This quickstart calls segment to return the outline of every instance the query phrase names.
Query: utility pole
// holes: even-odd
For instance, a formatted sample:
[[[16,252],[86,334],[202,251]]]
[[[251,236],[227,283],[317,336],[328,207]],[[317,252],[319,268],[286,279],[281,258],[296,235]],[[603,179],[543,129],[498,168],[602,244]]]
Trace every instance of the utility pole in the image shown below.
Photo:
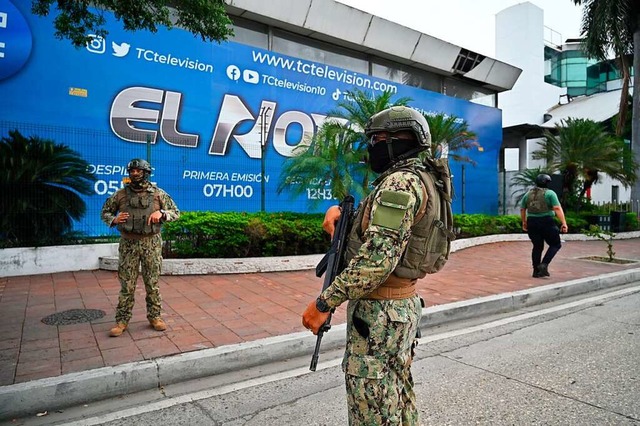
[[[259,125],[260,129],[261,157],[261,211],[265,213],[265,174],[266,158],[267,134],[267,127],[268,114],[272,107],[262,107],[260,113],[259,117],[260,121]]]

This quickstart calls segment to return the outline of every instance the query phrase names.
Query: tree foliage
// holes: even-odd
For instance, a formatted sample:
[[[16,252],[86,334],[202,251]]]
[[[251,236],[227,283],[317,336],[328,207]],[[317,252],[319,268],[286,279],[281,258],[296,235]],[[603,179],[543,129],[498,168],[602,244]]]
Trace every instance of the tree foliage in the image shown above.
[[[469,130],[468,123],[464,120],[455,116],[441,112],[434,115],[424,115],[429,125],[432,141],[430,149],[431,156],[435,158],[439,157],[441,149],[445,148],[450,157],[459,162],[467,162],[475,165],[475,160],[462,152],[480,146],[477,140],[477,134]]]
[[[526,169],[518,171],[511,180],[510,187],[516,189],[513,194],[515,201],[516,207],[519,206],[522,199],[527,192],[535,186],[537,176],[541,174],[547,174],[551,175],[553,173],[541,167],[536,167],[538,168]]]
[[[393,100],[393,94],[387,91],[375,96],[363,91],[355,89],[346,93],[346,97],[339,102],[336,108],[327,113],[328,117],[311,140],[302,142],[294,150],[294,156],[285,161],[279,181],[278,192],[289,189],[293,195],[300,195],[310,188],[329,188],[332,197],[341,200],[347,194],[365,196],[370,190],[370,182],[376,177],[367,164],[367,141],[364,130],[370,117],[383,110],[396,105],[407,105],[412,99],[404,97]],[[435,158],[439,157],[442,145],[447,147],[449,156],[457,161],[475,163],[463,151],[479,146],[476,133],[470,131],[467,122],[455,116],[438,113],[434,115],[425,115],[432,135],[432,145],[428,152]]]
[[[640,71],[640,16],[640,0],[572,0],[574,4],[583,6],[583,13],[581,31],[584,37],[584,49],[589,56],[602,60],[606,58],[608,53],[612,52],[617,58],[622,76],[622,88],[618,119],[616,127],[616,134],[622,136],[628,110],[627,98],[630,85],[630,70],[632,66],[635,71],[634,76],[632,113],[633,117],[631,144],[635,161],[640,162]],[[640,198],[640,184],[636,181],[631,190],[631,198],[636,200]]]
[[[532,153],[532,159],[546,159],[547,169],[552,173],[558,171],[563,174],[563,193],[560,200],[565,206],[570,195],[577,195],[578,200],[582,199],[587,190],[598,181],[598,173],[603,173],[627,186],[633,185],[637,178],[636,172],[638,165],[627,148],[623,140],[608,134],[600,124],[588,119],[576,119],[568,118],[557,125],[554,133],[547,131],[539,149]],[[580,194],[571,194],[576,187]]]
[[[44,17],[52,13],[57,14],[54,20],[55,36],[59,39],[68,39],[75,47],[81,47],[91,40],[89,34],[105,38],[109,32],[104,28],[106,22],[105,11],[112,11],[117,20],[122,22],[124,29],[130,31],[147,30],[155,33],[161,25],[171,29],[175,26],[183,28],[204,40],[221,42],[233,35],[232,23],[226,12],[224,0],[139,0],[129,1],[107,0],[32,0],[32,13]]]
[[[337,107],[327,113],[328,117],[311,140],[301,142],[294,151],[294,156],[286,160],[281,171],[278,188],[278,194],[288,188],[293,195],[300,195],[310,188],[329,188],[332,197],[341,200],[348,194],[363,196],[368,192],[372,173],[366,163],[366,140],[364,129],[369,117],[391,106],[398,105],[406,105],[411,99],[402,97],[392,102],[392,93],[388,91],[376,96],[357,89],[346,93],[344,99],[337,103]]]
[[[88,195],[92,193],[92,182],[96,179],[88,170],[89,164],[67,146],[34,136],[27,138],[15,130],[0,140],[0,237],[19,244],[31,243],[36,245],[55,241],[72,228],[73,220],[80,220],[85,213],[86,206],[79,194]]]

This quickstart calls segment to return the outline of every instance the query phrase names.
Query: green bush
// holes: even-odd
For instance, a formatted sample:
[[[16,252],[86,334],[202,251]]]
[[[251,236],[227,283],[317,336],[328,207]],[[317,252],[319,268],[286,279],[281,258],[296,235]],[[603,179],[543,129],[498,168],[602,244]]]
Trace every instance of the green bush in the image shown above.
[[[633,212],[627,212],[625,215],[625,231],[634,231],[640,229],[638,218],[637,214]]]
[[[183,212],[179,221],[164,224],[163,237],[165,241],[164,257],[185,258],[193,257],[208,258],[262,257],[313,254],[327,252],[330,244],[329,238],[322,228],[323,214],[285,213],[237,213]],[[480,214],[454,214],[454,225],[459,239],[498,234],[522,233],[520,215],[495,216]],[[566,218],[570,233],[582,233],[589,228],[588,215],[568,213]],[[638,220],[634,213],[629,213],[626,217],[627,230],[638,230]]]
[[[569,229],[569,233],[583,233],[584,231],[589,229],[590,224],[588,220],[584,216],[580,216],[571,214],[567,214],[566,217],[567,224]]]
[[[211,258],[260,257],[314,254],[325,252],[328,248],[330,243],[328,235],[322,230],[323,214],[285,213],[241,213],[183,212],[179,221],[167,223],[163,228],[163,238],[165,242],[164,257],[185,258],[192,257]]]
[[[458,215],[454,215],[454,226],[458,234],[458,238],[465,238],[489,235],[511,233],[517,233],[522,232],[521,225],[521,220],[519,215],[515,215],[493,216],[481,214],[462,214]]]
[[[163,238],[165,242],[163,253],[165,258],[226,258],[261,257],[318,254],[326,252],[331,244],[329,238],[322,228],[324,214],[286,213],[248,213],[182,212],[180,220],[163,225]],[[468,238],[486,235],[522,233],[520,215],[493,216],[480,214],[454,214],[454,226],[458,238]],[[571,213],[565,215],[570,233],[582,233],[589,229],[591,215]],[[88,244],[98,242],[116,242],[118,237],[113,235],[104,237],[74,237],[67,240],[63,244]],[[638,230],[638,219],[635,213],[626,213],[625,218],[625,231]]]

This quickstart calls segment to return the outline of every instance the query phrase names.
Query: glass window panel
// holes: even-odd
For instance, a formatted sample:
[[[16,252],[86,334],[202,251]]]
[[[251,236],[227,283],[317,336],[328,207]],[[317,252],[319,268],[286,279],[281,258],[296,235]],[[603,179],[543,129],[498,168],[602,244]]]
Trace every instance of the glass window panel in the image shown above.
[[[268,30],[266,26],[253,22],[246,21],[239,18],[233,18],[234,23],[233,27],[234,33],[234,37],[230,39],[239,43],[264,49],[268,49]]]
[[[273,51],[298,58],[325,64],[346,69],[364,74],[368,74],[368,61],[362,57],[359,57],[354,54],[347,53],[346,51],[331,47],[323,43],[280,31],[274,31],[273,43],[272,47]]]
[[[426,71],[410,67],[405,67],[377,61],[373,61],[371,75],[375,77],[382,78],[407,85],[420,88],[438,93],[442,93],[442,77],[436,74]]]
[[[481,88],[457,79],[449,78],[444,78],[444,89],[443,93],[449,96],[468,100],[475,103],[492,106],[496,106],[496,101],[497,99],[496,92],[488,89]]]

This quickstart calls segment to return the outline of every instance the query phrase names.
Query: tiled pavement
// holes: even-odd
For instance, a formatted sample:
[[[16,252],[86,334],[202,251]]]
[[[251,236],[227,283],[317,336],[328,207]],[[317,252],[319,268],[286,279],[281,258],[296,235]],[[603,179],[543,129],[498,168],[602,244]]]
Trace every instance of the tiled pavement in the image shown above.
[[[303,331],[300,315],[307,303],[319,293],[322,281],[311,271],[216,275],[162,276],[163,316],[168,325],[167,332],[157,332],[150,328],[145,318],[144,287],[139,281],[133,318],[128,330],[118,338],[108,337],[108,330],[112,327],[119,287],[116,272],[98,270],[0,278],[0,386],[160,357]],[[444,270],[419,281],[419,292],[429,306],[519,290],[624,270],[638,268],[640,264],[612,264],[581,259],[590,256],[606,256],[606,244],[601,241],[566,241],[550,268],[551,278],[535,279],[531,277],[529,241],[495,243],[472,247],[453,253]],[[72,309],[95,309],[107,312],[103,318],[87,323],[59,326],[46,325],[42,321],[43,317]],[[614,241],[615,258],[640,260],[640,241],[636,239]],[[340,307],[332,322],[337,324],[345,322],[345,308]]]

